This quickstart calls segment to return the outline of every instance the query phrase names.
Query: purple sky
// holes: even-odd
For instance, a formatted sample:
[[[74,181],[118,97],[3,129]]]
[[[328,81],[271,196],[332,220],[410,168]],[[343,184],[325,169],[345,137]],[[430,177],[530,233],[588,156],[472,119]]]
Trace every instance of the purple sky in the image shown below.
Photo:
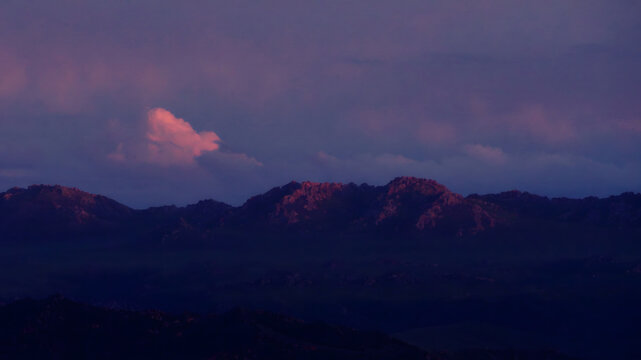
[[[540,0],[536,1],[488,0],[223,1],[5,0],[0,3],[0,189],[37,183],[58,183],[104,194],[135,207],[172,203],[183,204],[209,197],[238,205],[249,196],[293,180],[384,183],[401,174],[433,178],[462,194],[519,189],[554,196],[610,195],[626,191],[641,191],[641,2],[634,0]]]

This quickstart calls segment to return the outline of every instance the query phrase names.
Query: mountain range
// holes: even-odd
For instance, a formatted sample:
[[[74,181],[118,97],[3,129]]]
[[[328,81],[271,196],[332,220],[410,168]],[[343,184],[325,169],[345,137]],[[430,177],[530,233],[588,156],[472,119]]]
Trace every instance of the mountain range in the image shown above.
[[[0,302],[11,303],[0,308],[0,356],[19,345],[26,350],[9,358],[38,358],[26,348],[63,355],[90,347],[92,354],[109,354],[104,348],[124,353],[160,349],[168,355],[185,344],[192,344],[197,358],[215,356],[219,358],[253,358],[233,348],[212,344],[206,334],[224,334],[221,323],[239,331],[232,340],[259,353],[279,358],[312,358],[317,351],[327,358],[399,358],[426,357],[434,359],[556,359],[553,353],[536,353],[548,348],[582,359],[638,359],[641,288],[641,194],[628,193],[602,198],[550,198],[519,191],[463,196],[432,180],[401,176],[384,185],[292,182],[253,197],[238,207],[209,199],[189,205],[134,209],[106,197],[63,186],[37,185],[0,192]],[[58,292],[81,303],[57,299],[13,302],[28,297],[43,298]],[[381,331],[426,350],[419,350],[386,336],[348,329]],[[154,346],[135,349],[129,340]],[[121,310],[152,308],[168,313]],[[236,307],[267,310],[233,312]],[[167,315],[194,311],[198,316]],[[338,341],[341,336],[352,337],[348,344]],[[339,325],[314,325],[318,321]]]
[[[626,193],[605,198],[588,197],[583,199],[551,198],[518,191],[510,191],[497,194],[463,196],[432,180],[409,177],[398,177],[385,185],[379,186],[334,183],[292,182],[251,198],[242,205],[235,207],[213,200],[205,200],[184,207],[166,206],[137,210],[105,197],[62,186],[34,185],[25,188],[13,188],[0,194],[0,232],[7,238],[34,238],[116,233],[124,232],[162,238],[208,237],[219,231],[261,232],[266,231],[313,232],[400,233],[427,236],[431,234],[462,236],[471,236],[491,231],[513,229],[525,226],[538,227],[542,221],[548,224],[574,224],[631,229],[639,229],[641,225],[641,193]]]

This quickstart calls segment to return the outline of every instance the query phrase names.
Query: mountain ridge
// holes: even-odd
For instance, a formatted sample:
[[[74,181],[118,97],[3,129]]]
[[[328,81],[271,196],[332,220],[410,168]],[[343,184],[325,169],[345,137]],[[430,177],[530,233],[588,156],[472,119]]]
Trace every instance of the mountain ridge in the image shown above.
[[[473,235],[499,228],[513,227],[533,219],[552,222],[566,222],[619,227],[641,227],[641,194],[628,192],[605,198],[588,197],[580,199],[550,198],[516,190],[494,194],[461,196],[434,180],[411,177],[397,177],[384,186],[348,183],[291,182],[250,198],[241,206],[233,206],[210,199],[181,207],[171,205],[144,209],[133,209],[107,197],[88,193],[78,189],[56,185],[32,185],[27,188],[12,188],[0,195],[0,230],[8,236],[26,237],[43,233],[78,234],[97,234],[124,231],[176,238],[183,236],[207,237],[217,229],[240,229],[244,231],[301,231],[305,232],[332,231],[411,233],[434,233],[459,236]]]

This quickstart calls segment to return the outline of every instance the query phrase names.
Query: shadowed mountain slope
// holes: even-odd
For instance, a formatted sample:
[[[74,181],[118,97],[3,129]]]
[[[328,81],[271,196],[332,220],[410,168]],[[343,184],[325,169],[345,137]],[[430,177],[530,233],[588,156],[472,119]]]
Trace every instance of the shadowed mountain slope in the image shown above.
[[[531,218],[605,226],[622,227],[641,227],[641,194],[628,192],[605,198],[589,197],[581,199],[557,198],[551,198],[518,191],[510,191],[497,194],[479,195],[470,195],[468,199],[476,199],[497,205],[509,212],[524,218]]]
[[[26,189],[14,188],[0,194],[0,233],[7,235],[27,236],[33,234],[60,233],[72,232],[85,234],[90,233],[98,233],[118,228],[134,215],[134,210],[104,196],[91,194],[77,189],[60,186],[32,185]]]

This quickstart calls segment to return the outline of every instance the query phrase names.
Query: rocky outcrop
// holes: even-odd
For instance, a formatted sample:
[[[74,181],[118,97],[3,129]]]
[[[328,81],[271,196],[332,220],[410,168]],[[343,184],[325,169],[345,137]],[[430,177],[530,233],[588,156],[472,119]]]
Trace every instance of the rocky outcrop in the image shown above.
[[[411,232],[440,231],[459,234],[476,233],[494,227],[501,221],[496,206],[487,204],[481,200],[468,200],[433,180],[410,177],[400,177],[383,186],[377,186],[335,183],[293,182],[283,187],[275,188],[265,194],[252,198],[243,206],[230,212],[222,222],[228,226],[236,226],[250,224],[266,227],[318,230],[369,230]]]

